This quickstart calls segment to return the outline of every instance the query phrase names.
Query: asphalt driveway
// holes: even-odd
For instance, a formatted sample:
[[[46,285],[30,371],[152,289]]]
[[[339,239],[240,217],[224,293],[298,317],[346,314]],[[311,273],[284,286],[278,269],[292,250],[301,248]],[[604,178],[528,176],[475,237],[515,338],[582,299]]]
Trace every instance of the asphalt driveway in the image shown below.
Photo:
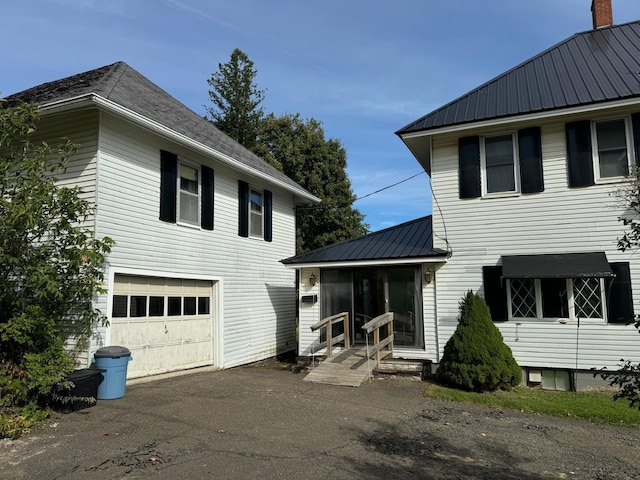
[[[595,425],[584,422],[437,402],[422,397],[423,382],[379,378],[358,388],[303,383],[303,375],[272,367],[254,366],[220,371],[202,372],[128,386],[124,399],[103,400],[93,407],[68,414],[56,414],[50,424],[16,441],[0,440],[0,479],[128,479],[149,478],[172,479],[377,479],[424,478],[447,479],[506,478],[521,479],[562,478],[613,479],[640,478],[639,430]]]

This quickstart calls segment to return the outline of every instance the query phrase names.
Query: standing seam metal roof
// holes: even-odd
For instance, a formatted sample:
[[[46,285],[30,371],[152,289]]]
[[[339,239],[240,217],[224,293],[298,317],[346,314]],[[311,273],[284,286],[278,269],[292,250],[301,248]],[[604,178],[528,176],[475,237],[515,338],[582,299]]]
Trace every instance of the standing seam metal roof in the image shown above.
[[[215,127],[214,124],[202,117],[180,102],[124,62],[119,62],[34,87],[4,98],[9,106],[19,102],[34,102],[40,106],[93,94],[104,98],[232,158],[248,167],[294,188],[305,192],[304,188],[276,169]]]
[[[427,216],[415,220],[349,240],[330,245],[319,249],[282,260],[283,264],[297,264],[368,260],[382,260],[410,258],[437,257],[446,257],[447,251],[433,248],[432,223],[432,216]]]
[[[435,110],[397,131],[398,135],[473,122],[591,104],[640,96],[640,20],[629,23],[578,33],[495,78],[453,101]]]

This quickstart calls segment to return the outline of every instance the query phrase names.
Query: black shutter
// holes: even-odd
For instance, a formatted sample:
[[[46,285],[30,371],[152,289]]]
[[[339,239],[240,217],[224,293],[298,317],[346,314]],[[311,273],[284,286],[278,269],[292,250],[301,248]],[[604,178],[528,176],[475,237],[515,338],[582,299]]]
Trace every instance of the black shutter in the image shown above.
[[[631,283],[630,271],[628,262],[615,262],[609,264],[613,273],[616,275],[609,287],[606,289],[608,321],[610,323],[631,323],[634,319],[633,303]]]
[[[272,202],[272,192],[264,189],[264,240],[268,242],[272,242],[272,209],[273,211]]]
[[[214,170],[206,166],[201,166],[202,184],[202,194],[201,217],[201,227],[206,230],[214,230]]]
[[[566,124],[566,138],[568,169],[569,187],[584,187],[594,185],[593,159],[592,154],[591,129],[591,121],[579,121]]]
[[[473,198],[481,197],[480,171],[480,140],[478,136],[464,137],[459,139],[459,195],[460,199]]]
[[[483,266],[483,273],[484,297],[489,308],[491,315],[493,321],[508,321],[507,300],[506,283],[502,278],[502,266]]]
[[[518,142],[521,190],[522,193],[534,193],[544,191],[544,185],[542,161],[541,140],[541,135],[539,126],[518,131]]]
[[[160,190],[160,220],[173,223],[176,223],[177,178],[177,155],[163,150],[161,150],[161,167]]]
[[[249,219],[249,186],[247,182],[239,180],[238,183],[238,197],[239,201],[238,220],[238,235],[242,237],[249,237],[249,227],[248,223]]]
[[[640,166],[640,113],[636,113],[632,115],[632,125],[634,148],[633,150],[635,155],[635,164]]]

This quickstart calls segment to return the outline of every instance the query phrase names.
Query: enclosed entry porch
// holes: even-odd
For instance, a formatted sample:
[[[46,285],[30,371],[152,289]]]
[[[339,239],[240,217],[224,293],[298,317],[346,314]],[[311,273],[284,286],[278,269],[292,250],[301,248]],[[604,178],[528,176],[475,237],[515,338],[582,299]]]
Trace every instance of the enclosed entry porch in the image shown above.
[[[318,332],[311,331],[310,327],[322,319],[340,312],[348,312],[349,318],[347,329],[350,347],[365,344],[366,340],[361,327],[373,318],[388,312],[394,312],[394,356],[398,358],[429,360],[435,360],[437,351],[436,336],[435,286],[438,269],[446,263],[447,255],[445,251],[433,248],[432,240],[431,217],[428,216],[394,227],[289,258],[282,261],[286,266],[297,269],[299,299],[298,322],[298,355],[304,357],[315,357],[324,355],[324,350],[315,348],[322,341]]]

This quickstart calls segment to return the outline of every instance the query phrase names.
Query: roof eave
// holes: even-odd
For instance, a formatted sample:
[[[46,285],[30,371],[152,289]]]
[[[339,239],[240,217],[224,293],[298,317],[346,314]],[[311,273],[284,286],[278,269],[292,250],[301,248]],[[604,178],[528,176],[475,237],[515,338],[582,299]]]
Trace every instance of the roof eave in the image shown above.
[[[348,260],[336,261],[327,261],[291,263],[285,263],[285,261],[281,261],[286,268],[296,269],[312,267],[319,268],[333,268],[348,267],[371,266],[406,265],[410,264],[441,263],[445,263],[449,260],[446,254],[441,254],[443,255],[414,257],[409,258],[377,259]]]
[[[633,97],[617,100],[594,103],[558,109],[546,110],[528,114],[507,116],[489,119],[476,122],[471,122],[459,124],[454,124],[419,130],[413,132],[397,133],[406,144],[412,139],[430,137],[435,135],[456,132],[462,132],[475,129],[487,128],[503,124],[512,123],[520,123],[558,117],[557,118],[588,112],[592,112],[614,108],[631,106],[640,104],[640,96]]]
[[[72,110],[93,106],[112,113],[141,127],[206,155],[215,157],[219,161],[236,170],[267,181],[278,186],[283,189],[292,193],[297,197],[308,202],[319,203],[321,199],[302,189],[296,188],[269,175],[252,168],[219,151],[194,140],[189,137],[135,112],[119,104],[94,93],[89,93],[77,97],[48,103],[40,105],[41,113],[46,114],[60,113]]]

